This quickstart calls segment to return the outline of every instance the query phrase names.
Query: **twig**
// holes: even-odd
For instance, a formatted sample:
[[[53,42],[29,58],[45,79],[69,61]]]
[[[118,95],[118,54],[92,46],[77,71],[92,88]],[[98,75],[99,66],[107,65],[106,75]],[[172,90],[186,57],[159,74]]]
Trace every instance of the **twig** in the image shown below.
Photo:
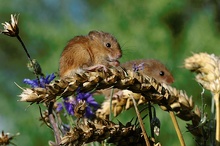
[[[211,100],[211,114],[210,119],[212,119],[209,124],[210,130],[210,142],[213,146],[214,145],[216,140],[215,139],[215,126],[214,126],[216,122],[214,119],[215,119],[215,100],[213,97]]]
[[[151,104],[150,100],[148,103],[149,116],[149,120],[151,124],[152,117]],[[151,138],[152,136],[154,139],[154,133],[153,128],[150,123]]]
[[[28,52],[28,51],[25,46],[22,40],[18,34],[17,37],[17,38],[21,44],[25,51],[26,55],[27,55],[29,60],[32,62],[32,60],[29,53]],[[32,63],[32,65],[33,65],[33,64]]]
[[[173,111],[169,111],[170,116],[173,123],[175,129],[180,142],[181,146],[185,146],[185,143],[182,135],[177,121],[175,115]]]
[[[57,125],[53,116],[53,112],[52,114],[54,102],[50,102],[48,109],[48,113],[49,119],[54,131],[55,139],[56,144],[58,144],[62,141],[61,140],[58,127],[57,126]]]
[[[220,112],[219,97],[219,93],[214,93],[214,97],[216,108],[216,146],[219,146],[220,144]]]
[[[112,99],[114,92],[114,88],[112,87],[110,95],[110,107],[109,120],[111,121],[113,116],[112,115]]]
[[[40,113],[40,115],[43,121],[46,125],[47,126],[51,129],[53,128],[46,122],[45,118],[43,118],[42,110],[41,109],[40,105],[38,105]]]
[[[144,126],[142,118],[141,118],[139,110],[138,110],[136,102],[133,96],[131,95],[130,97],[132,98],[135,110],[137,114],[137,115],[140,125],[142,132],[143,135],[146,143],[146,146],[150,146],[150,143],[146,132]]]
[[[22,46],[31,64],[34,70],[34,73],[38,81],[39,86],[40,84],[40,80],[36,70],[36,68],[29,53],[27,49],[26,48],[26,47],[21,38],[18,34],[16,37],[18,39]]]

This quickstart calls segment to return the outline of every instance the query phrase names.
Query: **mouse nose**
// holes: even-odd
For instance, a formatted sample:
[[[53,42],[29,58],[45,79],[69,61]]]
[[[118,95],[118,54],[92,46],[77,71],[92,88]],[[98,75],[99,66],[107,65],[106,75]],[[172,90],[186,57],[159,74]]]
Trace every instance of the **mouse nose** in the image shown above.
[[[172,84],[174,82],[174,78],[172,77],[170,77],[166,79],[166,82],[170,84]]]
[[[117,58],[121,58],[122,56],[122,51],[120,50],[117,54]]]
[[[122,57],[122,53],[119,53],[118,58],[121,58]]]

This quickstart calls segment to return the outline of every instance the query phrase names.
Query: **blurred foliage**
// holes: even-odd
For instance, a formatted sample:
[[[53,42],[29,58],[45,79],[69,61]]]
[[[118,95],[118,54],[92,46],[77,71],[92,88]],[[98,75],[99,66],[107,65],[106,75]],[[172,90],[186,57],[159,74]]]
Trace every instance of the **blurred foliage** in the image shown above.
[[[131,59],[144,58],[154,58],[160,60],[165,63],[172,72],[175,78],[174,86],[180,89],[186,90],[188,95],[192,95],[195,102],[201,107],[201,88],[194,80],[194,75],[182,68],[184,59],[192,54],[192,52],[205,52],[219,54],[220,38],[220,3],[216,0],[187,0],[183,1],[169,0],[162,0],[158,1],[150,0],[146,1],[142,0],[137,2],[133,0],[122,1],[114,0],[105,1],[95,0],[67,0],[63,1],[57,0],[40,0],[36,1],[22,0],[15,0],[13,1],[4,1],[0,6],[0,22],[8,21],[12,13],[20,13],[19,23],[20,35],[28,48],[32,57],[38,60],[42,67],[44,73],[47,74],[58,71],[59,56],[67,41],[77,35],[85,35],[91,30],[101,30],[112,33],[118,40],[122,46],[123,52],[121,63]],[[16,138],[13,142],[19,145],[27,145],[32,146],[47,145],[47,141],[54,138],[51,131],[46,125],[41,126],[38,120],[40,116],[38,107],[35,105],[28,108],[28,104],[17,102],[18,98],[17,96],[21,91],[14,83],[24,86],[22,82],[24,78],[34,78],[34,75],[29,72],[26,66],[28,60],[21,46],[16,39],[1,35],[0,38],[0,80],[1,84],[0,93],[1,100],[0,105],[0,130],[12,133],[21,132],[20,136]],[[179,142],[168,114],[157,108],[157,114],[161,121],[161,133],[158,139],[163,145],[179,145]],[[186,123],[179,120],[181,129],[184,133],[184,137],[187,145],[196,145],[191,135],[187,133],[185,127]],[[125,112],[118,119],[125,122],[130,120]],[[210,93],[205,93],[205,100],[209,107],[211,99]]]

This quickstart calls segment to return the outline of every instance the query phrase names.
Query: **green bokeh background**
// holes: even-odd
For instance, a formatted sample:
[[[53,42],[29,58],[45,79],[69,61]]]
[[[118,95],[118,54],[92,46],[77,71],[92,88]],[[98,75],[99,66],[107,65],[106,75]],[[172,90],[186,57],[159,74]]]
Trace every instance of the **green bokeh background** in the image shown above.
[[[144,58],[154,58],[163,62],[171,71],[175,79],[174,87],[185,90],[188,95],[192,95],[195,102],[201,109],[201,87],[195,82],[193,74],[183,68],[184,59],[190,56],[194,53],[202,52],[213,53],[219,56],[220,36],[220,3],[216,0],[187,0],[183,1],[171,0],[142,0],[138,1],[134,0],[129,0],[125,1],[115,0],[104,1],[100,0],[40,0],[36,1],[24,0],[16,0],[12,1],[8,0],[0,3],[0,22],[4,22],[9,20],[11,14],[20,14],[19,21],[20,35],[25,43],[32,57],[38,60],[45,74],[49,74],[53,72],[57,72],[59,59],[61,52],[68,40],[77,35],[85,35],[91,30],[101,30],[112,33],[118,40],[122,46],[123,54],[121,62],[133,59]],[[42,126],[38,119],[40,116],[38,106],[33,105],[28,108],[28,103],[18,102],[21,90],[13,83],[15,82],[24,87],[23,78],[34,78],[33,74],[29,72],[26,66],[28,60],[21,46],[17,40],[0,34],[0,130],[12,133],[22,133],[13,142],[20,146],[40,146],[48,145],[48,140],[53,140],[53,136],[51,130],[44,125]],[[155,106],[157,110],[157,115],[161,122],[161,135],[156,139],[166,146],[173,146],[180,145],[168,113]],[[186,122],[182,121],[178,119],[185,140],[187,145],[196,145],[192,135],[186,132]],[[134,116],[128,116],[125,111],[119,118],[122,122],[128,122]],[[205,92],[205,101],[210,107],[211,97],[209,92]],[[148,125],[148,119],[144,122]],[[134,112],[131,108],[130,113]],[[209,107],[206,111],[209,112]]]

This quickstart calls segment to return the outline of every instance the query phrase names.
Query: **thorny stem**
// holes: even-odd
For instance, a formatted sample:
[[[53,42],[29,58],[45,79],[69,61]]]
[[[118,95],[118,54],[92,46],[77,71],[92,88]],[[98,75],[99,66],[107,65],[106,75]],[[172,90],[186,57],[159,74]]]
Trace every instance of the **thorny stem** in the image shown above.
[[[185,143],[182,135],[177,121],[175,115],[173,111],[169,111],[170,116],[173,123],[175,129],[177,133],[177,135],[179,139],[181,146],[185,146]]]
[[[140,115],[140,111],[139,113],[136,102],[133,96],[131,95],[130,97],[132,98],[135,110],[136,111],[139,122],[142,132],[143,135],[146,143],[146,146],[150,146],[150,143],[146,132],[144,126],[143,121]]]
[[[48,113],[49,119],[54,131],[55,139],[56,144],[58,144],[62,141],[61,140],[58,127],[57,126],[57,125],[53,116],[53,111],[52,113],[53,109],[54,102],[50,102],[48,108]]]
[[[219,97],[219,93],[214,93],[214,97],[216,108],[216,146],[219,146],[220,144],[220,110]]]

